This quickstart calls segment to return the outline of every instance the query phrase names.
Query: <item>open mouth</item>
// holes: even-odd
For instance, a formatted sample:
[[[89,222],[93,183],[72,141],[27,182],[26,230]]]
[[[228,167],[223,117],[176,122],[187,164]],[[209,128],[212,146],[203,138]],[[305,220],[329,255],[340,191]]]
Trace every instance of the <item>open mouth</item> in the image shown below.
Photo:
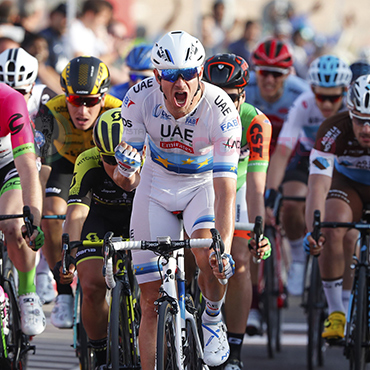
[[[185,92],[176,92],[174,96],[176,105],[179,107],[181,107],[185,106],[187,99],[187,95],[189,95]]]

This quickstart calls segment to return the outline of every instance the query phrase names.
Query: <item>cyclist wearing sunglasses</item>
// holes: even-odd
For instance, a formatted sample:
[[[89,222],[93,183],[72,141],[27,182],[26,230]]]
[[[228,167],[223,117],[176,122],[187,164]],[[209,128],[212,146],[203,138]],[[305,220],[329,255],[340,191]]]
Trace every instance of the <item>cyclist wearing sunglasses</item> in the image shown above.
[[[312,62],[308,71],[308,80],[311,86],[311,90],[302,94],[294,103],[280,133],[275,151],[271,159],[271,165],[268,172],[267,187],[269,197],[267,203],[267,213],[273,221],[272,213],[280,185],[284,196],[303,197],[307,196],[307,186],[309,171],[309,155],[315,141],[317,131],[323,121],[341,111],[347,110],[344,98],[348,87],[351,81],[352,73],[348,65],[337,57],[330,55],[323,55]],[[302,247],[303,240],[306,228],[304,215],[305,201],[283,201],[282,224],[291,247],[292,261],[288,275],[287,287],[290,294],[295,295],[301,295],[303,291],[304,268],[306,259]]]
[[[264,215],[264,194],[266,179],[266,174],[269,161],[269,147],[272,129],[269,120],[261,111],[249,104],[245,103],[245,95],[244,88],[247,84],[249,79],[249,67],[246,61],[242,58],[233,54],[217,54],[206,60],[204,68],[204,80],[220,87],[230,96],[239,112],[242,126],[241,154],[239,158],[236,203],[236,222],[248,223],[249,219],[253,220],[259,215]],[[237,370],[242,369],[241,352],[249,311],[252,299],[252,285],[250,271],[250,253],[248,247],[250,232],[235,230],[231,249],[235,264],[235,274],[229,281],[225,304],[225,312],[227,328],[227,334],[230,347],[230,355],[224,370]],[[264,239],[260,245],[268,245],[268,240]]]
[[[65,214],[67,208],[68,190],[71,182],[75,160],[80,153],[94,146],[92,138],[92,131],[93,125],[99,115],[107,110],[121,106],[122,102],[118,99],[106,94],[110,83],[110,76],[108,68],[102,61],[94,57],[83,56],[72,59],[61,73],[61,87],[65,93],[57,96],[50,100],[41,108],[35,121],[37,130],[41,133],[45,141],[44,145],[41,149],[45,168],[50,170],[50,176],[47,182],[44,204],[44,215]],[[58,295],[51,316],[51,322],[58,327],[71,327],[73,318],[72,295],[72,288],[68,285],[62,285],[57,282]],[[45,234],[45,245],[43,251],[51,270],[60,258],[60,243],[62,232],[62,221],[46,219],[43,223]]]
[[[306,222],[308,230],[312,231],[314,210],[321,210],[322,221],[337,222],[359,222],[364,205],[370,202],[369,186],[370,182],[370,154],[370,75],[359,76],[351,85],[347,95],[348,111],[336,114],[323,122],[317,133],[315,145],[310,154],[310,170],[306,208]],[[328,304],[328,317],[324,326],[323,337],[329,339],[343,338],[346,320],[345,315],[347,308],[344,303],[342,295],[348,267],[353,261],[352,257],[355,240],[347,240],[346,229],[322,229],[322,234],[317,245],[309,233],[305,236],[304,247],[307,253],[318,254],[320,270],[324,290]]]
[[[217,279],[232,277],[234,263],[230,255],[234,225],[237,170],[241,133],[240,119],[234,104],[226,93],[218,87],[202,81],[205,52],[199,40],[183,31],[172,31],[163,36],[153,47],[152,56],[155,76],[131,88],[126,95],[122,108],[122,119],[130,124],[130,129],[124,131],[123,141],[115,153],[120,165],[115,171],[115,176],[126,178],[127,190],[140,180],[135,195],[131,220],[131,234],[134,240],[154,240],[160,235],[168,235],[174,239],[180,239],[183,227],[190,237],[202,238],[210,236],[210,227],[218,229],[225,244],[224,271],[220,273],[209,250],[193,250],[200,271],[199,284],[205,298],[206,308],[202,318],[204,345],[204,360],[208,366],[218,366],[226,361],[229,354],[226,330],[221,318],[221,307],[226,288]],[[157,264],[157,257],[150,251],[134,251],[133,260],[141,290],[141,325],[146,330],[140,330],[139,341],[142,369],[154,369],[157,318],[154,305],[161,282]],[[141,153],[146,139],[148,143],[148,153],[139,176],[135,166],[129,166],[121,160],[137,151]],[[172,212],[182,211],[183,224]]]
[[[141,45],[134,46],[127,56],[125,61],[126,65],[129,69],[129,81],[125,83],[113,86],[110,88],[109,93],[113,96],[119,99],[123,100],[125,95],[130,88],[137,83],[149,77],[153,77],[153,69],[154,67],[152,63],[151,58],[152,45],[140,44]]]
[[[295,99],[304,91],[309,91],[309,86],[307,82],[291,73],[291,69],[293,65],[293,56],[287,44],[280,40],[273,38],[264,41],[257,45],[252,54],[252,61],[254,69],[251,73],[251,77],[249,82],[245,89],[246,93],[246,101],[261,110],[269,119],[272,125],[272,136],[270,148],[270,153],[272,153],[275,147],[277,138],[291,106]]]
[[[115,235],[129,238],[129,226],[134,192],[126,192],[113,181],[113,171],[117,166],[114,149],[120,143],[124,127],[121,117],[121,108],[114,108],[105,112],[99,117],[94,126],[93,133],[94,147],[83,152],[78,156],[75,163],[71,185],[69,192],[67,212],[63,231],[69,234],[70,241],[103,239],[106,231],[113,231]],[[62,284],[70,284],[73,280],[76,267],[83,292],[83,306],[82,317],[85,329],[91,345],[94,348],[98,366],[106,363],[106,347],[108,312],[108,305],[105,299],[106,285],[102,274],[96,272],[102,270],[103,265],[102,248],[80,247],[78,251],[74,250],[70,254],[76,259],[71,259],[67,275],[62,274],[61,262],[57,264],[56,279],[60,279]]]

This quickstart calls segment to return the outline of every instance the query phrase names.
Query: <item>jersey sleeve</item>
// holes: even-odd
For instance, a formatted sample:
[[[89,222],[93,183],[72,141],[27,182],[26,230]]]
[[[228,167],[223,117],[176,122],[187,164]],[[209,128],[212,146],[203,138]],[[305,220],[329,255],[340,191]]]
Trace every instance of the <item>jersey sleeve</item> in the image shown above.
[[[144,122],[144,117],[143,115],[144,109],[142,109],[143,100],[142,96],[138,96],[138,94],[135,94],[135,98],[132,98],[133,94],[132,87],[127,93],[123,101],[122,106],[121,115],[124,126],[124,130],[122,140],[133,147],[137,149],[138,152],[142,153],[146,136],[146,128]]]
[[[69,191],[69,195],[67,205],[75,204],[90,206],[91,198],[91,191],[93,183],[96,179],[96,171],[100,169],[99,160],[99,153],[91,149],[85,151],[78,156],[75,163],[73,175]]]
[[[34,137],[26,103],[23,96],[19,93],[13,90],[8,96],[9,98],[2,104],[1,111],[2,118],[1,121],[2,125],[7,124],[4,131],[5,137],[9,132],[11,135],[11,141],[13,153],[13,157],[16,158],[25,153],[35,153],[34,141]]]
[[[269,156],[270,146],[272,131],[272,127],[270,122],[266,116],[261,112],[257,108],[256,110],[257,114],[252,120],[249,126],[246,134],[250,152],[247,170],[247,172],[266,172],[269,164]]]

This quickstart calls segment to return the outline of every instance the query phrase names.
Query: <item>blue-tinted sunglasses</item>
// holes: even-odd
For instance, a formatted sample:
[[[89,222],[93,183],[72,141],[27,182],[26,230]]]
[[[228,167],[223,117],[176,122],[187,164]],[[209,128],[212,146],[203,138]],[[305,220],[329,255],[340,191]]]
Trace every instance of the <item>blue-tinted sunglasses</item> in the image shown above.
[[[198,75],[198,69],[199,68],[195,67],[194,68],[178,69],[164,69],[160,71],[161,73],[161,78],[172,83],[177,81],[180,76],[186,81],[192,80],[194,78]]]

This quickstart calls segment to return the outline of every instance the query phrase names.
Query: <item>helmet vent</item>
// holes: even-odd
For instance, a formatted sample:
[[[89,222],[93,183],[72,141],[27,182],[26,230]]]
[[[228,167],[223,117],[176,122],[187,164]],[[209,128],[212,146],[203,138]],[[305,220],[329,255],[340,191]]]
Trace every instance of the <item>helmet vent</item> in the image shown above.
[[[188,48],[187,51],[185,58],[185,62],[186,61],[189,59],[190,53],[190,48]]]
[[[79,85],[86,86],[88,82],[88,71],[89,67],[88,64],[81,64],[80,67],[78,77],[78,81]]]
[[[14,62],[9,62],[8,67],[8,71],[10,72],[14,72],[15,70],[15,66]]]
[[[365,100],[364,104],[365,108],[369,108],[369,101],[370,97],[368,92],[365,96]]]

